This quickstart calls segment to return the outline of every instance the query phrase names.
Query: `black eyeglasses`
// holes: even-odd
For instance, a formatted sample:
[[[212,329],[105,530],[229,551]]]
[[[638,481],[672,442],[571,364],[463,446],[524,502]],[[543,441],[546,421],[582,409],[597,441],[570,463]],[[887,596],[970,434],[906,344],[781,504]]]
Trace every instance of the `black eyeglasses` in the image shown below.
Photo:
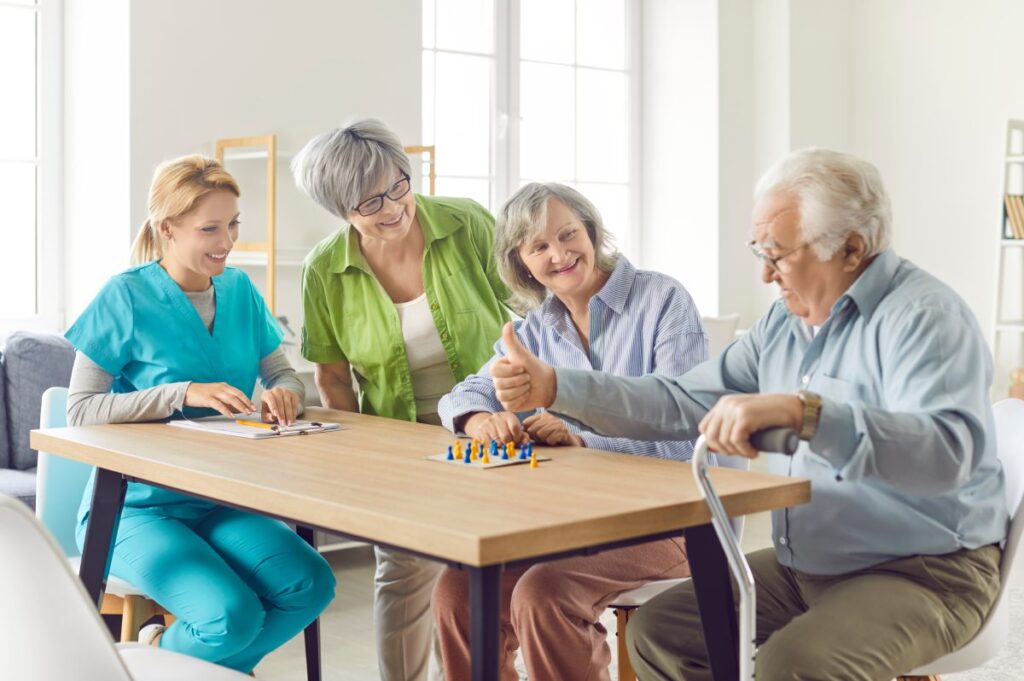
[[[403,173],[402,178],[396,182],[386,191],[382,193],[366,199],[357,205],[355,210],[364,217],[372,215],[378,212],[383,208],[385,197],[395,202],[406,195],[411,190],[411,183],[410,176]]]

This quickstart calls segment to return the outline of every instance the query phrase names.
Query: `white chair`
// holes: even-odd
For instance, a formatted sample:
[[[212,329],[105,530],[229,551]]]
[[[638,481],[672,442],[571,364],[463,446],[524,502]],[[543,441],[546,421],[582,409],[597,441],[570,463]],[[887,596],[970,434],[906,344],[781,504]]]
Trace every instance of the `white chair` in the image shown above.
[[[1006,643],[1009,632],[1009,602],[1007,598],[1007,584],[1024,528],[1024,513],[1020,512],[1024,486],[1024,400],[1010,399],[1003,400],[994,405],[997,454],[1004,468],[1006,501],[1011,515],[1011,521],[1000,567],[1000,589],[990,613],[973,639],[960,649],[904,675],[901,679],[919,677],[938,680],[940,674],[953,674],[982,666],[1001,652]]]
[[[685,582],[690,578],[678,578],[653,581],[635,589],[619,594],[608,607],[613,610],[616,616],[617,660],[618,668],[617,677],[618,681],[637,681],[630,662],[626,645],[625,634],[630,618],[635,611],[651,599],[672,587]],[[742,470],[748,470],[750,460],[743,457],[716,455],[717,462],[720,467]],[[744,518],[741,516],[730,519],[737,538],[742,539]]]
[[[734,340],[740,317],[736,313],[718,317],[703,316],[702,320],[705,330],[709,337],[709,358],[714,358],[724,350]]]
[[[38,452],[36,516],[53,537],[69,559],[72,570],[77,574],[81,557],[75,538],[78,508],[93,467],[82,463],[43,452]],[[171,614],[125,580],[109,575],[100,614],[121,616],[121,642],[137,640],[140,627],[154,615],[162,615],[166,626],[175,620]],[[40,416],[40,428],[64,427],[66,423],[67,388],[52,387],[43,392]]]
[[[250,678],[235,671],[197,659],[151,646],[137,644],[115,645],[79,580],[72,572],[60,548],[22,503],[0,494],[0,546],[11,548],[0,553],[0,584],[5,584],[4,606],[0,611],[0,658],[3,662],[3,678],[39,681],[176,681],[241,681]]]

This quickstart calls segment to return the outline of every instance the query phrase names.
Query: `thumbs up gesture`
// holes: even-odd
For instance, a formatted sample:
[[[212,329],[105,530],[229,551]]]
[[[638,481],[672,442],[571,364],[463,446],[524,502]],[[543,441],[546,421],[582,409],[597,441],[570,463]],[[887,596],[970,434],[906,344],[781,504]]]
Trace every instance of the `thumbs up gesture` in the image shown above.
[[[520,343],[514,332],[512,323],[510,322],[503,327],[502,336],[506,349],[506,356],[492,364],[490,370],[496,391],[496,396],[506,410],[515,412],[548,407],[553,403],[557,389],[555,372],[553,368],[539,359]]]

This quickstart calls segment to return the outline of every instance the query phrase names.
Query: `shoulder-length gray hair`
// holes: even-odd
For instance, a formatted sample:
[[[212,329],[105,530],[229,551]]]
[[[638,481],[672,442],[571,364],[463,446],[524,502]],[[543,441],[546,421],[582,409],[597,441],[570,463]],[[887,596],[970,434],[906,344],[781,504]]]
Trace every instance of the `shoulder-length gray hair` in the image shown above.
[[[619,256],[614,247],[612,236],[606,231],[601,216],[593,204],[576,190],[558,183],[529,183],[507,200],[497,216],[495,242],[495,255],[500,276],[512,291],[511,306],[523,314],[540,304],[547,295],[547,289],[534,279],[520,257],[519,248],[542,231],[546,227],[548,198],[555,198],[565,205],[585,227],[595,251],[596,267],[605,272],[612,272]]]
[[[827,260],[831,258],[851,233],[860,233],[865,240],[869,258],[890,246],[892,214],[890,201],[876,166],[852,155],[821,148],[807,148],[789,153],[762,176],[755,189],[755,202],[769,194],[780,192],[792,192],[798,197],[800,205],[800,222],[803,239],[813,243],[812,248],[819,259]]]
[[[292,160],[291,169],[297,186],[319,205],[344,221],[363,198],[378,188],[395,180],[395,170],[411,176],[410,161],[398,136],[381,122],[374,119],[364,119],[319,135],[310,140]]]

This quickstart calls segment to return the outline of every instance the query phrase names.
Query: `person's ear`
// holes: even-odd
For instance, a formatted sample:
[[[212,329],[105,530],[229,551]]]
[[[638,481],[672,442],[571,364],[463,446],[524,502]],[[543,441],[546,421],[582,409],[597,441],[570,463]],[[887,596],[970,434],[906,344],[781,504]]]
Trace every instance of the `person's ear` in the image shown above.
[[[841,248],[843,257],[843,271],[848,272],[852,272],[858,269],[863,262],[867,252],[867,244],[862,234],[855,232],[848,236],[847,240]]]
[[[166,219],[160,221],[158,228],[158,232],[161,238],[165,240],[170,240],[172,235],[170,221]]]

